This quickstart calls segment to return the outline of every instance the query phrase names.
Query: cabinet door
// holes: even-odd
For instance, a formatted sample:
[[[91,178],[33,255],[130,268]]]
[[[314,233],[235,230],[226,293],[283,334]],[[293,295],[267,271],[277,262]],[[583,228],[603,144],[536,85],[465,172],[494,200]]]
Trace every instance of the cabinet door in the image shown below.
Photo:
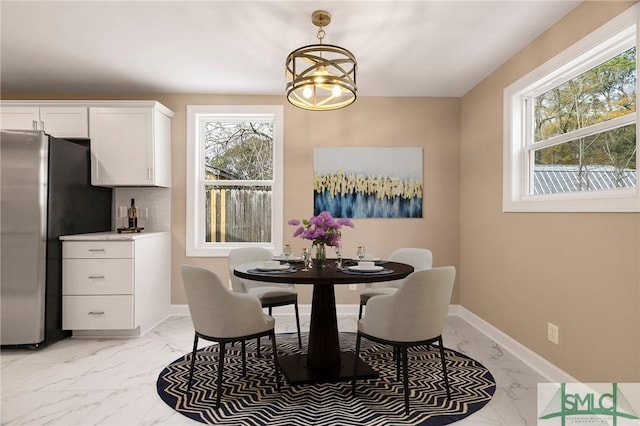
[[[43,130],[48,134],[60,138],[88,138],[89,134],[88,129],[88,109],[85,107],[73,107],[51,106],[47,107],[29,106],[2,106],[0,109],[0,126],[2,129],[21,130]]]
[[[88,123],[88,109],[85,107],[60,107],[52,106],[50,107],[40,107],[40,119],[43,124],[43,129],[46,133],[59,138],[89,138]]]
[[[130,186],[134,185],[145,186],[154,185],[153,153],[152,149],[153,139],[153,108],[90,108],[90,125],[92,184],[107,186]]]
[[[19,130],[36,130],[40,129],[39,122],[39,107],[17,106],[0,106],[0,129]]]

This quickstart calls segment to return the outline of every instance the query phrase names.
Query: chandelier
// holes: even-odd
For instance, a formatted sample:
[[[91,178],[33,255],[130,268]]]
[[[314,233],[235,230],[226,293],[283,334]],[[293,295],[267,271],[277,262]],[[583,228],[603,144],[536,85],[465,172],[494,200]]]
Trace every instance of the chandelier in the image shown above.
[[[354,55],[346,49],[335,45],[323,44],[325,33],[323,28],[331,22],[331,16],[327,11],[319,10],[312,13],[312,23],[318,27],[317,37],[320,44],[308,45],[294,50],[286,58],[286,93],[288,101],[293,105],[306,110],[321,111],[340,109],[353,103],[357,95],[356,77],[357,63]]]

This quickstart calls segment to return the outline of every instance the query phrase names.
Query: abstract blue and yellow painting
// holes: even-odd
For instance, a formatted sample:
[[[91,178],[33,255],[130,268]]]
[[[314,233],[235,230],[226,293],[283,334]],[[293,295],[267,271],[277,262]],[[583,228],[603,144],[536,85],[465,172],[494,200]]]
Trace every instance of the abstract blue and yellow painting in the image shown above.
[[[314,216],[323,211],[329,211],[333,217],[348,218],[421,218],[423,206],[423,159],[422,148],[388,148],[362,147],[334,148],[314,148]]]

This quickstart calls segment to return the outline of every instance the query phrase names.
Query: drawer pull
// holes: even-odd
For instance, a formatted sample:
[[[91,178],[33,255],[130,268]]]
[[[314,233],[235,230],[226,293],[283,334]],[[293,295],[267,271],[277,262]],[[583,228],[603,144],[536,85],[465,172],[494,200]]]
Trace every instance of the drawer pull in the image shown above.
[[[89,252],[103,252],[106,250],[103,248],[99,249],[88,249]]]
[[[105,312],[103,311],[91,311],[87,314],[90,315],[104,315]]]
[[[100,276],[95,275],[97,276],[90,276],[87,278],[92,279],[103,279],[105,278],[104,275],[98,275]]]

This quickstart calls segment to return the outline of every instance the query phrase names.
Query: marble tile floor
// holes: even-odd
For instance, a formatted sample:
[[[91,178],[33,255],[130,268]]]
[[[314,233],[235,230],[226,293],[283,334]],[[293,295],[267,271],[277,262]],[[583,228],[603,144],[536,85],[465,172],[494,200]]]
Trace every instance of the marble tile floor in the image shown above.
[[[200,424],[173,411],[157,395],[155,385],[158,374],[167,364],[192,350],[193,329],[189,316],[173,316],[142,337],[127,339],[81,339],[69,338],[37,351],[3,350],[0,354],[0,372],[1,390],[0,423],[4,425],[122,425],[195,425]],[[497,389],[493,399],[487,406],[454,425],[458,426],[477,426],[494,425],[515,426],[536,424],[536,384],[546,380],[460,317],[450,315],[443,337],[446,346],[468,355],[484,364],[492,372],[497,383]],[[340,321],[340,331],[355,331],[354,321]]]

